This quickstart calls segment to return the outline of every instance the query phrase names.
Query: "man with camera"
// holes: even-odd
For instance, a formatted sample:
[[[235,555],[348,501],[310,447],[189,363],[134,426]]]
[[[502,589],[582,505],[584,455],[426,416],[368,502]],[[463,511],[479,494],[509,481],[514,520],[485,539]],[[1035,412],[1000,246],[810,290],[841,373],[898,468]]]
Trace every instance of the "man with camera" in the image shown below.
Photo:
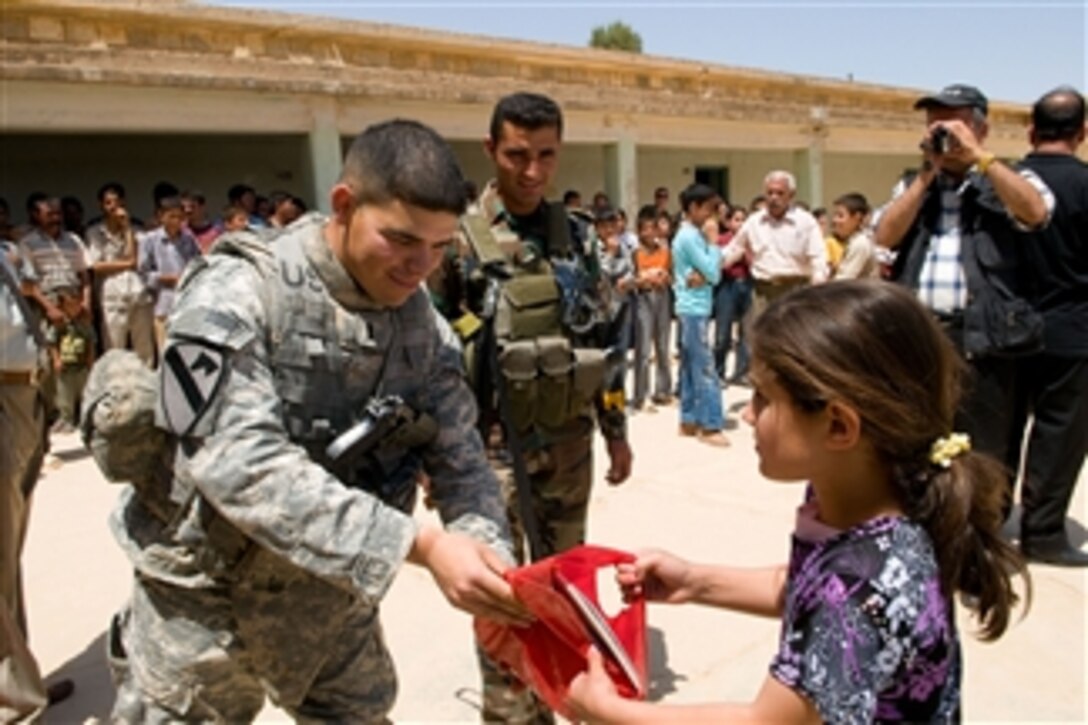
[[[269,243],[247,232],[221,236],[210,254],[195,261],[182,280],[169,324],[157,394],[156,423],[169,433],[162,456],[173,464],[154,480],[127,488],[111,526],[136,571],[131,602],[115,619],[108,638],[117,693],[112,720],[120,722],[204,721],[245,722],[256,718],[267,696],[297,720],[311,722],[382,722],[396,698],[395,672],[381,633],[378,606],[403,560],[427,567],[450,604],[476,615],[515,625],[528,617],[500,574],[513,559],[499,490],[475,428],[476,408],[463,376],[460,348],[450,328],[432,307],[423,284],[453,242],[466,201],[463,177],[450,148],[433,130],[412,121],[391,121],[370,127],[353,142],[329,199],[332,215],[303,217]],[[418,524],[411,518],[418,472],[425,471],[444,527]]]
[[[1031,312],[1018,307],[1021,244],[1016,231],[1045,227],[1055,204],[1052,193],[1036,174],[1026,169],[1014,170],[986,149],[988,101],[978,88],[957,83],[918,100],[914,108],[926,111],[926,129],[920,145],[923,155],[921,170],[903,177],[894,189],[892,200],[876,215],[876,243],[899,252],[891,276],[916,291],[920,299],[933,312],[968,363],[971,378],[957,418],[957,428],[969,432],[974,447],[1005,461],[1014,417],[1015,357],[1040,342]],[[992,313],[996,310],[1015,311],[1016,329],[1002,329]]]

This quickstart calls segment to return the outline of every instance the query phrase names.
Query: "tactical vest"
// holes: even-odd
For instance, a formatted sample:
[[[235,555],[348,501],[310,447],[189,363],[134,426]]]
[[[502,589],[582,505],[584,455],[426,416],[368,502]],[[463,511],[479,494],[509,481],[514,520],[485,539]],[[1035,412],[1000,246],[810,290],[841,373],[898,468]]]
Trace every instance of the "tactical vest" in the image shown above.
[[[597,281],[581,250],[574,249],[565,210],[559,205],[548,205],[547,256],[521,240],[513,231],[495,228],[483,214],[471,211],[462,218],[462,230],[472,249],[478,269],[491,280],[480,313],[492,321],[497,363],[508,405],[510,422],[522,435],[537,429],[558,429],[573,420],[590,414],[592,401],[604,384],[607,362],[604,350],[583,344],[591,340],[595,328],[603,319],[592,293]],[[468,350],[470,371],[480,351]]]
[[[312,460],[331,471],[325,450],[330,442],[357,422],[373,395],[397,395],[418,412],[423,407],[424,371],[430,367],[436,330],[426,294],[416,294],[400,310],[376,310],[363,316],[346,312],[332,299],[306,257],[298,235],[273,240],[241,233],[221,237],[210,254],[242,257],[260,272],[261,286],[258,292],[267,315],[265,341],[278,398],[282,401],[283,423],[292,441],[304,447]],[[143,502],[163,520],[171,519],[175,506],[188,498],[183,491],[167,495],[176,437],[155,426],[155,409],[159,388],[159,371],[148,371],[131,351],[112,351],[92,371],[85,393],[85,412],[81,426],[84,440],[106,477],[111,481],[132,483]],[[401,511],[410,512],[415,504],[416,476],[422,464],[415,447],[425,442],[408,435],[401,438],[405,445],[388,445],[374,452],[367,468],[338,476],[346,485],[364,488]],[[172,321],[172,330],[184,335],[187,325],[199,326],[201,322],[182,318]]]

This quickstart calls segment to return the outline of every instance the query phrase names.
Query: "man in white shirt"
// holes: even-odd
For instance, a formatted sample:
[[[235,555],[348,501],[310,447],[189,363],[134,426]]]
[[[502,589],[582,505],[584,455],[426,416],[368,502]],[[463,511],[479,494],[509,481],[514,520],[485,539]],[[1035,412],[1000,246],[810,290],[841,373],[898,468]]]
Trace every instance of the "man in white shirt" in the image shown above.
[[[763,311],[771,301],[791,290],[812,283],[826,281],[828,268],[826,246],[818,222],[810,213],[793,205],[796,189],[796,180],[792,174],[781,169],[768,173],[764,180],[765,208],[749,216],[730,245],[722,260],[723,267],[731,266],[747,256],[750,262],[754,285],[752,310],[751,314],[753,319]]]

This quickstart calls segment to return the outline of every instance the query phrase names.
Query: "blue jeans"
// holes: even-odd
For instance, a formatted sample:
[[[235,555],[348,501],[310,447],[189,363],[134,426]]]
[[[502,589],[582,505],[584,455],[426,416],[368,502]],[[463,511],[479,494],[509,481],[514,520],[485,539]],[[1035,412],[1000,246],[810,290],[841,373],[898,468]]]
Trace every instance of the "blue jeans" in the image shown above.
[[[709,319],[703,316],[680,315],[679,319],[681,331],[680,386],[680,401],[681,423],[689,425],[693,424],[704,430],[713,431],[721,430],[724,425],[721,390],[715,376],[708,339]]]
[[[736,353],[733,366],[732,378],[742,377],[747,374],[749,362],[749,354],[744,335],[744,321],[752,302],[752,282],[750,278],[738,279],[724,277],[715,291],[714,308],[715,332],[713,353],[715,369],[719,378],[726,379],[726,359],[732,348],[732,327],[735,322],[738,328]]]

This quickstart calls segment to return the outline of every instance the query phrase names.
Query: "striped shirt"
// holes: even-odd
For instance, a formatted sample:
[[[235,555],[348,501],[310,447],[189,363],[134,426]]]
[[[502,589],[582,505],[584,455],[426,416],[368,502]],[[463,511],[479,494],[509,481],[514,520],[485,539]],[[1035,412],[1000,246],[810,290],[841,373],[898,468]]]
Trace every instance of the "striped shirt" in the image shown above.
[[[55,240],[39,229],[35,229],[21,239],[18,246],[21,263],[19,274],[23,281],[35,283],[41,292],[51,303],[56,304],[58,295],[63,292],[76,295],[81,294],[87,271],[87,255],[83,242],[75,235],[62,230]]]
[[[941,173],[934,181],[940,196],[941,210],[936,227],[932,232],[919,277],[917,294],[924,305],[935,312],[948,314],[962,311],[967,305],[967,287],[961,252],[962,239],[961,226],[962,195],[976,177],[972,173],[960,182]],[[1038,191],[1046,206],[1048,219],[1054,208],[1054,197],[1048,186],[1030,169],[1019,169],[1018,173]],[[892,202],[904,193],[907,187],[906,179],[901,179],[893,190]],[[1030,230],[1009,213],[1010,219],[1020,230]],[[874,225],[878,224],[886,206],[878,212]]]

